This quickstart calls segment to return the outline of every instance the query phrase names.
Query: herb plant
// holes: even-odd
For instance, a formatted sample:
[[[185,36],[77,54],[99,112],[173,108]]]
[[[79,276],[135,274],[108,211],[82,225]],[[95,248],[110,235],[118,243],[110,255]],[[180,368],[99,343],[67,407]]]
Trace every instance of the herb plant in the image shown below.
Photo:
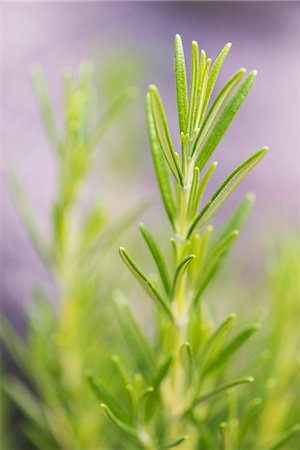
[[[262,159],[267,151],[266,146],[254,153],[228,176],[207,202],[203,200],[207,185],[217,166],[216,161],[206,166],[249,92],[256,78],[256,71],[237,70],[211,102],[212,94],[219,72],[231,46],[226,44],[213,64],[203,50],[199,53],[197,41],[192,43],[191,77],[188,89],[184,52],[180,35],[175,36],[175,69],[177,104],[181,152],[176,152],[170,133],[164,108],[158,89],[154,85],[150,86],[146,101],[147,126],[154,167],[163,204],[172,229],[170,241],[174,261],[170,264],[152,234],[145,225],[140,224],[140,232],[153,258],[156,274],[154,278],[150,278],[122,246],[119,250],[121,258],[156,307],[155,335],[152,340],[144,333],[124,297],[118,293],[115,299],[116,312],[127,348],[120,356],[114,355],[112,359],[119,386],[114,392],[105,379],[89,372],[88,377],[92,388],[101,402],[101,407],[119,432],[118,448],[163,449],[177,447],[191,449],[228,450],[249,448],[246,430],[250,422],[252,404],[240,419],[237,414],[239,396],[236,387],[252,383],[254,379],[247,373],[238,376],[230,373],[233,357],[259,327],[256,323],[246,325],[233,334],[232,330],[236,317],[232,313],[214,328],[211,324],[204,299],[206,289],[216,275],[235,240],[253,203],[253,195],[247,195],[220,232],[213,238],[213,229],[209,221],[243,179]],[[282,448],[296,431],[296,426],[277,441],[266,445],[264,449]],[[218,397],[229,391],[228,401],[218,403]]]
[[[147,248],[155,275],[147,275],[140,265],[149,263],[134,242],[130,253],[138,254],[137,262],[122,246],[119,250],[120,256],[154,305],[154,324],[143,310],[144,330],[124,295],[121,284],[116,283],[118,271],[112,247],[145,206],[134,207],[121,217],[106,213],[102,197],[89,188],[89,178],[95,165],[98,145],[115,116],[128,102],[134,91],[123,92],[103,114],[99,114],[95,78],[91,63],[83,64],[78,74],[67,73],[64,80],[64,122],[61,130],[54,116],[44,76],[40,70],[34,71],[34,84],[48,138],[52,145],[57,165],[57,192],[52,205],[49,234],[43,232],[16,176],[12,172],[8,176],[8,183],[19,213],[36,248],[56,286],[55,298],[38,285],[33,290],[34,305],[26,313],[27,336],[24,341],[5,317],[1,319],[1,338],[21,372],[14,374],[4,373],[0,387],[2,411],[7,415],[13,402],[18,416],[18,434],[5,423],[0,448],[73,449],[134,449],[157,450],[177,447],[188,450],[276,450],[295,450],[299,414],[297,378],[299,371],[299,359],[293,357],[298,353],[299,337],[297,325],[299,288],[298,238],[276,239],[279,249],[275,255],[267,289],[264,283],[255,293],[261,303],[269,297],[270,304],[261,331],[257,322],[237,318],[233,313],[224,317],[224,304],[220,305],[216,320],[206,297],[208,287],[221,300],[225,289],[230,301],[225,310],[238,310],[237,278],[224,284],[221,278],[214,292],[212,285],[253,205],[254,195],[248,193],[219,232],[215,232],[210,220],[242,180],[267,153],[264,147],[238,166],[211,196],[207,195],[208,185],[218,163],[209,161],[254,83],[256,72],[237,71],[211,100],[219,72],[231,46],[226,44],[213,64],[196,42],[192,43],[191,77],[188,87],[184,53],[180,36],[175,36],[175,67],[180,153],[175,151],[160,94],[155,86],[150,86],[146,101],[146,116],[151,152],[162,201],[171,229],[169,252],[165,253],[164,240],[155,238],[144,224],[140,225],[141,238]],[[242,295],[254,296],[251,286]],[[140,308],[142,291],[137,290]],[[99,402],[105,414],[99,415]]]

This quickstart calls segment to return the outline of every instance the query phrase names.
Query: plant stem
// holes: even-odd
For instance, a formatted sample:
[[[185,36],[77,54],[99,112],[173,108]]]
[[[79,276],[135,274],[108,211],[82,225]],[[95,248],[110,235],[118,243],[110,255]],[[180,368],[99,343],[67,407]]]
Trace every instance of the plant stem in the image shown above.
[[[175,318],[173,347],[174,361],[170,375],[169,385],[167,391],[170,396],[171,400],[169,404],[170,410],[171,425],[169,430],[170,438],[175,438],[184,431],[180,422],[180,417],[184,407],[185,389],[185,371],[180,360],[180,350],[182,346],[188,339],[188,325],[189,289],[187,283],[187,275],[185,271],[174,292],[173,305],[173,313]],[[188,243],[186,236],[189,224],[188,219],[188,208],[191,186],[191,182],[192,166],[187,164],[186,179],[183,187],[178,185],[178,198],[179,204],[178,221],[176,233],[176,267],[187,255]]]

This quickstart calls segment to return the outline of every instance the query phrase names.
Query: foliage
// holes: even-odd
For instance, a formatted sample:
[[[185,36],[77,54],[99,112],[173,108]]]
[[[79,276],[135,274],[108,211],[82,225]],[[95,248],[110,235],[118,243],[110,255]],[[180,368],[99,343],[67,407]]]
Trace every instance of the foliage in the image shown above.
[[[115,357],[120,386],[117,397],[93,374],[88,375],[92,387],[107,417],[120,430],[120,446],[124,448],[159,449],[177,447],[192,449],[224,449],[249,448],[246,430],[256,403],[250,402],[241,419],[237,419],[238,394],[230,396],[227,410],[226,403],[216,400],[226,392],[255,381],[251,376],[235,376],[229,373],[236,354],[259,328],[257,323],[246,324],[233,333],[235,314],[231,314],[213,330],[204,309],[204,292],[219,270],[239,231],[253,203],[253,196],[249,195],[244,199],[220,233],[212,240],[213,227],[207,223],[243,179],[266,154],[266,146],[253,154],[230,174],[204,205],[202,200],[207,184],[217,165],[213,162],[205,172],[205,167],[250,90],[256,77],[256,71],[251,71],[247,76],[242,68],[232,76],[210,104],[210,100],[217,77],[232,44],[225,45],[213,65],[203,50],[199,59],[198,43],[192,42],[192,56],[191,79],[188,87],[184,53],[180,35],[175,36],[175,70],[178,117],[181,147],[180,157],[174,146],[160,94],[154,85],[150,86],[146,101],[146,117],[152,156],[163,204],[172,228],[171,244],[173,251],[173,263],[169,264],[156,240],[144,224],[140,225],[141,234],[152,256],[156,272],[155,278],[148,276],[122,246],[119,250],[122,260],[153,302],[156,312],[155,335],[152,341],[142,331],[124,298],[116,298],[116,311],[129,353]],[[276,441],[265,448],[281,448],[297,430],[297,426]]]
[[[116,283],[117,268],[112,248],[119,240],[122,233],[139,215],[145,205],[138,205],[121,217],[107,214],[101,199],[88,189],[88,180],[95,164],[98,145],[118,112],[127,105],[134,92],[130,89],[120,94],[99,119],[96,88],[92,65],[88,62],[80,68],[78,79],[70,73],[66,74],[64,84],[64,128],[59,130],[52,109],[44,77],[39,69],[34,72],[34,83],[47,135],[53,147],[58,169],[56,196],[52,206],[49,236],[44,234],[15,174],[8,173],[8,182],[18,210],[35,247],[52,276],[57,288],[57,308],[53,307],[54,301],[39,285],[33,290],[34,306],[27,314],[27,341],[21,339],[5,316],[1,320],[1,338],[19,368],[20,374],[5,373],[0,386],[3,414],[9,413],[9,402],[16,407],[22,430],[21,441],[14,440],[14,431],[2,439],[6,448],[69,449],[159,449],[176,448],[201,450],[294,449],[299,425],[295,425],[299,414],[297,378],[299,373],[299,334],[297,320],[299,313],[299,241],[297,237],[277,239],[276,254],[272,255],[268,286],[265,279],[260,287],[240,286],[237,273],[232,280],[220,276],[222,267],[253,205],[254,195],[248,193],[219,231],[215,233],[210,221],[237,186],[266,154],[266,146],[237,166],[208,200],[207,187],[217,167],[217,162],[208,163],[249,92],[256,77],[256,71],[238,70],[212,99],[217,77],[232,44],[226,44],[213,64],[196,42],[192,43],[191,77],[188,85],[184,53],[180,36],[175,36],[175,70],[180,152],[171,136],[163,104],[157,88],[151,84],[146,101],[146,118],[152,158],[163,205],[171,228],[168,253],[161,232],[158,240],[144,224],[140,224],[140,232],[144,247],[134,238],[131,253],[139,255],[140,263],[122,246],[119,250],[120,257],[137,281],[138,319],[124,294],[121,284]],[[256,297],[269,307],[266,312],[252,320],[243,306],[239,321],[234,311],[240,310],[241,298],[252,300]],[[219,299],[217,321],[207,300],[210,291]],[[150,310],[142,301],[143,295],[149,297],[153,310],[153,321],[149,319]],[[148,275],[147,264],[151,264],[154,274]],[[231,299],[224,310],[224,297]],[[142,250],[148,248],[149,260]]]
[[[52,109],[44,75],[39,68],[34,70],[33,81],[47,136],[52,145],[58,169],[56,197],[53,201],[50,222],[50,233],[47,237],[41,228],[17,177],[12,171],[8,173],[7,180],[18,211],[36,249],[56,284],[58,308],[54,308],[55,301],[39,285],[33,290],[34,307],[28,311],[27,324],[27,343],[23,342],[6,318],[1,318],[1,333],[4,343],[19,367],[25,380],[8,375],[4,377],[3,389],[22,415],[22,441],[10,444],[23,448],[27,445],[42,449],[49,448],[93,448],[103,441],[105,432],[98,420],[98,408],[88,387],[84,382],[84,371],[87,366],[103,371],[101,362],[105,347],[104,342],[111,338],[110,311],[106,299],[114,282],[112,275],[103,263],[106,259],[108,266],[114,263],[106,252],[117,241],[124,230],[135,221],[144,208],[144,203],[138,204],[121,216],[108,217],[107,208],[99,194],[88,190],[88,180],[95,162],[96,151],[104,134],[114,119],[137,93],[131,88],[121,92],[99,118],[99,107],[94,101],[96,97],[96,86],[92,63],[88,62],[82,65],[78,74],[66,73],[64,80],[64,128],[59,131]]]

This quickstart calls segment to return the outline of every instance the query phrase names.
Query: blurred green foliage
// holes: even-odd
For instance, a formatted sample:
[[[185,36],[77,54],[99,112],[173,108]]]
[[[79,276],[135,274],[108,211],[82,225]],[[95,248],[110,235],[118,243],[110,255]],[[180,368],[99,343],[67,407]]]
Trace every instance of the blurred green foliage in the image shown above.
[[[57,303],[39,285],[33,289],[34,306],[27,311],[27,338],[25,343],[4,316],[1,321],[1,335],[6,347],[18,365],[23,378],[4,374],[3,389],[3,399],[13,401],[21,413],[19,420],[23,441],[14,443],[14,433],[6,429],[3,438],[5,446],[24,448],[27,442],[35,448],[95,448],[104,442],[105,431],[98,417],[98,406],[85,382],[84,371],[87,367],[103,372],[107,371],[101,361],[107,345],[113,346],[111,314],[109,303],[110,292],[116,281],[117,269],[112,272],[110,268],[115,265],[115,258],[106,253],[118,238],[137,218],[145,208],[146,201],[137,204],[120,216],[109,209],[100,193],[93,191],[88,182],[93,170],[99,145],[105,133],[119,114],[126,110],[137,94],[136,89],[116,85],[111,97],[113,101],[100,115],[97,100],[97,85],[92,62],[83,63],[78,73],[67,72],[64,77],[64,128],[60,130],[55,120],[44,76],[38,67],[33,74],[34,85],[48,138],[53,148],[57,166],[57,193],[52,205],[50,236],[45,236],[16,175],[12,171],[7,174],[7,181],[19,213],[37,251],[51,274],[57,289]]]

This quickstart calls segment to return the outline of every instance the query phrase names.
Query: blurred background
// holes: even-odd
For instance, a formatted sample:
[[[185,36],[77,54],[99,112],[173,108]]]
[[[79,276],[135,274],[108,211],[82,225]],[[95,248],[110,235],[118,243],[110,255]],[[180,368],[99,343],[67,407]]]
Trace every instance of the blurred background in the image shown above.
[[[127,133],[127,140],[132,139],[131,156],[125,159],[128,145],[117,141],[118,152],[103,145],[102,152],[110,152],[110,165],[124,162],[122,187],[129,193],[121,200],[124,207],[140,194],[141,185],[146,192],[156,191],[145,131],[143,101],[148,84],[154,83],[158,85],[165,102],[171,128],[175,131],[177,126],[172,65],[173,38],[176,31],[182,35],[188,58],[190,41],[195,38],[213,59],[225,43],[229,40],[234,44],[218,81],[220,86],[238,67],[256,68],[259,73],[255,86],[221,144],[215,157],[221,163],[215,178],[215,185],[250,153],[265,145],[271,147],[268,156],[255,170],[229,202],[229,208],[244,191],[253,190],[257,196],[257,202],[246,232],[250,241],[281,227],[296,227],[299,216],[300,181],[299,172],[299,5],[295,2],[142,2],[54,3],[3,3],[2,85],[3,109],[2,159],[4,168],[12,167],[18,173],[39,216],[46,227],[48,209],[55,190],[55,175],[54,160],[42,127],[30,78],[31,68],[38,63],[44,68],[55,110],[60,115],[61,74],[65,69],[77,67],[82,60],[89,58],[96,59],[99,70],[103,97],[114,94],[114,84],[139,86],[141,94],[130,110],[135,119]],[[33,252],[2,181],[1,246],[2,274],[2,307],[13,310],[15,304],[24,305],[33,279],[44,276],[43,270]],[[107,193],[115,202],[118,196],[116,180],[106,184]],[[100,167],[98,185],[105,176]],[[114,136],[120,135],[122,131],[114,130]],[[253,250],[250,244],[246,247],[250,254]],[[123,121],[115,125],[120,130]]]

